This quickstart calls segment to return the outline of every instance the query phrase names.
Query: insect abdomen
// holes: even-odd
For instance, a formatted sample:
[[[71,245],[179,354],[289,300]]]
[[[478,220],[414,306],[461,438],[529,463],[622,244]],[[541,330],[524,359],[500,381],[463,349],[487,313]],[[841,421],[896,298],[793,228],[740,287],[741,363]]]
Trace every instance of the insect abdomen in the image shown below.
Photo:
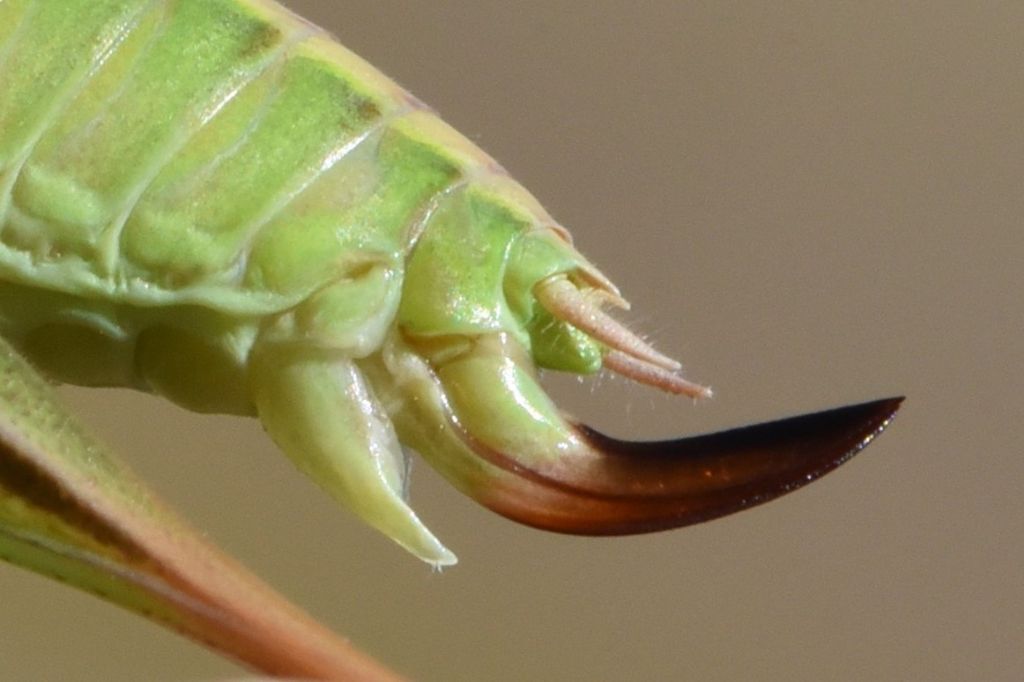
[[[401,258],[433,199],[489,159],[433,116],[405,92],[349,52],[272,3],[237,0],[120,1],[73,0],[25,2],[1,5],[10,18],[0,60],[0,219],[5,250],[0,267],[19,280],[76,293],[96,293],[135,303],[199,302],[226,310],[279,310],[297,302],[369,254],[376,259]]]

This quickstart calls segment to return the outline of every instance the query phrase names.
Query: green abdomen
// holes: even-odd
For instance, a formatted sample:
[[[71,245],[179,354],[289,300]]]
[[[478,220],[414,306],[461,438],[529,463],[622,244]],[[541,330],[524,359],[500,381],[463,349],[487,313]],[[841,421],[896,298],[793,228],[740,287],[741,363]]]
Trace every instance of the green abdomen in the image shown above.
[[[268,313],[288,307],[362,262],[401,259],[419,220],[446,189],[487,158],[447,128],[389,80],[314,29],[269,2],[258,0],[3,0],[0,11],[0,277],[28,285],[142,305],[196,303],[229,312]]]

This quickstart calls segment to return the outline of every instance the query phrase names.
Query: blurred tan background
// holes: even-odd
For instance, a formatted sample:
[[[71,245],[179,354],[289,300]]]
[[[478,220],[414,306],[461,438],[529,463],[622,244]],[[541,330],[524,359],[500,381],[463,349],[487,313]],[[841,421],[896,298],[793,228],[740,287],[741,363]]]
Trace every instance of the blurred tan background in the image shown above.
[[[750,512],[681,531],[629,539],[575,539],[519,527],[473,505],[418,462],[412,493],[417,510],[460,557],[461,565],[438,575],[356,521],[295,472],[252,421],[191,415],[160,401],[123,392],[66,390],[67,398],[188,518],[280,590],[369,651],[417,680],[1018,680],[1024,659],[1024,530],[1022,432],[1024,145],[1024,3],[739,2],[321,2],[292,0],[291,5],[416,93],[500,160],[572,230],[583,250],[620,284],[635,306],[630,318],[718,393],[712,402],[695,407],[613,379],[554,382],[566,408],[617,436],[656,437],[709,430],[904,392],[909,401],[890,431],[851,463],[809,488]],[[5,565],[0,566],[0,678],[50,680],[212,680],[238,677],[240,670],[172,634],[70,589]]]

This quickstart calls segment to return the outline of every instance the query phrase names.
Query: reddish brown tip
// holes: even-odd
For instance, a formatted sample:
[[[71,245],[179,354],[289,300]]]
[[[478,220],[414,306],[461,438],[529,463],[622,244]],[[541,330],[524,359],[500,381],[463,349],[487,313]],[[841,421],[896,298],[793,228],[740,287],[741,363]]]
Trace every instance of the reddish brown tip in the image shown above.
[[[801,487],[841,465],[872,441],[890,422],[904,398],[896,397],[693,437],[657,442],[632,442],[613,439],[581,425],[579,432],[593,447],[575,466],[569,465],[556,477],[530,471],[512,488],[497,491],[481,500],[495,511],[524,524],[558,532],[587,535],[637,534],[694,524],[755,506]]]

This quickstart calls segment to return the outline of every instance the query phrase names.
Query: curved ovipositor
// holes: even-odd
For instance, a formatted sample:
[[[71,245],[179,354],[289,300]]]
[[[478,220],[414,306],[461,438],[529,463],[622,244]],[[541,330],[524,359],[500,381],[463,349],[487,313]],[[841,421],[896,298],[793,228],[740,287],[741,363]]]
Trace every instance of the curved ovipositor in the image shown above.
[[[402,442],[411,445],[456,486],[493,511],[524,524],[551,531],[583,535],[621,535],[646,533],[699,523],[761,504],[808,484],[849,460],[887,427],[904,398],[895,397],[703,435],[660,441],[622,441],[566,418],[539,387],[533,374],[500,349],[500,344],[482,344],[446,365],[433,366],[399,345],[385,350],[380,361],[364,364],[365,373],[388,405]],[[394,390],[396,374],[402,377],[400,390]]]
[[[586,455],[596,466],[582,467],[583,475],[552,479],[541,476],[523,478],[518,489],[491,495],[485,503],[497,512],[531,526],[566,533],[588,535],[616,535],[644,533],[685,526],[724,516],[771,500],[810,483],[852,458],[890,423],[903,398],[891,398],[691,437],[660,441],[619,441],[583,425],[579,427],[580,436],[591,446]]]

